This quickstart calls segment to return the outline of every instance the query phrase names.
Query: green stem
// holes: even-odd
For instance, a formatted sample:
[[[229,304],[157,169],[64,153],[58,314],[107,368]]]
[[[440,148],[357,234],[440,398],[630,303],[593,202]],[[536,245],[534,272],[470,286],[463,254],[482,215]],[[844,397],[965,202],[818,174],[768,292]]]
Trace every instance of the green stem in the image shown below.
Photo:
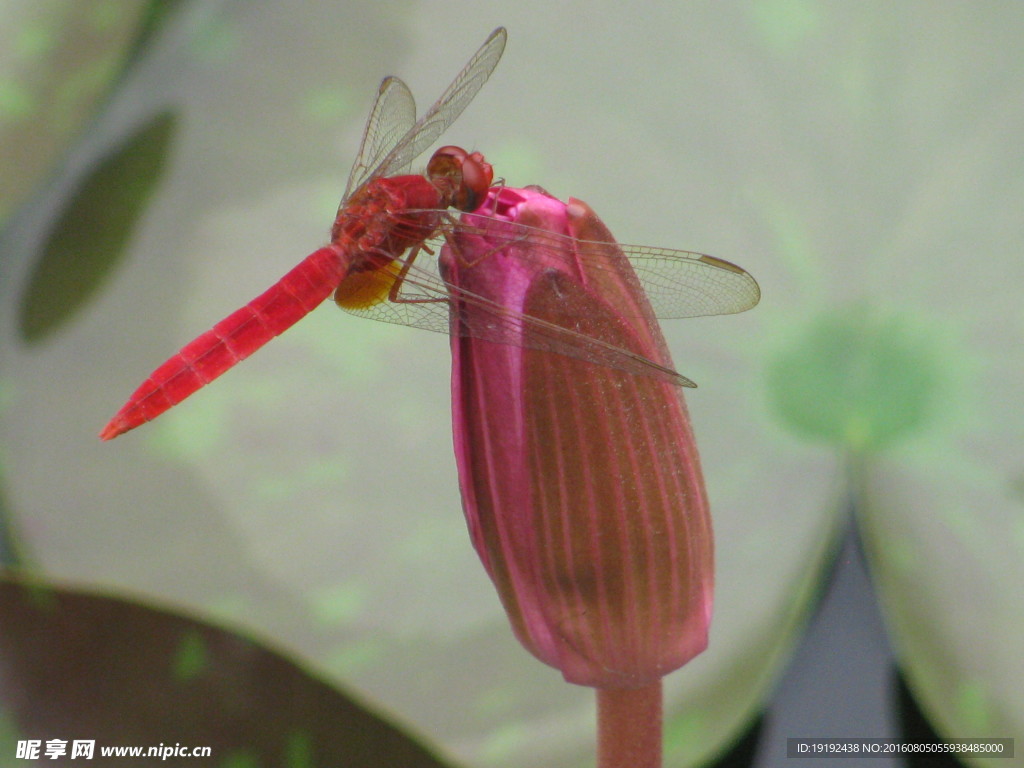
[[[660,768],[662,761],[662,684],[660,679],[654,683],[639,689],[597,689],[598,729],[598,768]]]

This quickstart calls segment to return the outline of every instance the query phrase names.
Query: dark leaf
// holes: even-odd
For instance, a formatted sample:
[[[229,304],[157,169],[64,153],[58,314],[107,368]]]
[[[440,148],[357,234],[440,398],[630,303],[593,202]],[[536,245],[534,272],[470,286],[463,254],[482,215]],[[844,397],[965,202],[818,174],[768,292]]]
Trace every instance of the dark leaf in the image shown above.
[[[912,691],[902,673],[897,668],[897,698],[900,732],[903,743],[924,744],[939,744],[944,741],[931,725],[917,703]],[[965,764],[951,754],[926,752],[912,753],[905,755],[906,768],[963,768]]]
[[[133,135],[114,153],[106,157],[84,180],[55,224],[22,298],[19,314],[19,333],[26,342],[38,342],[67,322],[89,301],[120,262],[137,222],[146,209],[151,195],[162,177],[175,125],[173,113],[165,112],[156,116]]]
[[[411,738],[338,690],[331,688],[291,662],[254,641],[198,621],[123,600],[30,583],[7,576],[0,579],[0,707],[21,739],[95,739],[94,765],[122,765],[126,759],[100,756],[100,746],[210,746],[210,760],[168,760],[158,764],[281,766],[291,768],[316,766],[438,768],[448,766]]]
[[[142,18],[142,26],[132,48],[131,59],[140,58],[147,45],[179,10],[184,4],[186,0],[151,0]]]

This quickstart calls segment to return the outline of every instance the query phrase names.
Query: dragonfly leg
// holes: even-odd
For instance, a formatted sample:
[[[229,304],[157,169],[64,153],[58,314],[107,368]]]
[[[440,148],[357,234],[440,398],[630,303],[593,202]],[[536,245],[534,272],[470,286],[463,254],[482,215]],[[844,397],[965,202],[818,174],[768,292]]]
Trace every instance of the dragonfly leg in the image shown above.
[[[512,245],[525,241],[528,236],[522,235],[515,239],[496,245],[485,251],[475,258],[470,260],[463,258],[456,246],[452,243],[452,247],[456,254],[462,267],[467,269],[471,269]]]
[[[433,251],[424,244],[411,249],[407,257],[402,261],[402,265],[391,286],[388,295],[388,300],[394,303],[425,303],[448,302],[447,297],[435,297],[421,296],[417,298],[407,294],[403,295],[401,291],[417,255],[423,250],[433,256]],[[410,283],[415,284],[415,280],[409,279]]]
[[[462,252],[452,235],[458,220],[450,213],[445,213],[444,217],[449,225],[445,230],[444,234],[447,245],[458,260],[460,267],[465,268],[472,268],[509,246],[525,240],[528,236],[524,234],[516,238],[492,247],[473,259],[468,259],[464,257]],[[459,227],[466,233],[482,232],[484,231],[462,222]]]
[[[497,209],[501,194],[501,192],[506,186],[506,181],[504,177],[500,177],[494,181],[492,185],[492,189],[498,189],[497,193],[491,195],[492,201],[490,216],[497,216]]]

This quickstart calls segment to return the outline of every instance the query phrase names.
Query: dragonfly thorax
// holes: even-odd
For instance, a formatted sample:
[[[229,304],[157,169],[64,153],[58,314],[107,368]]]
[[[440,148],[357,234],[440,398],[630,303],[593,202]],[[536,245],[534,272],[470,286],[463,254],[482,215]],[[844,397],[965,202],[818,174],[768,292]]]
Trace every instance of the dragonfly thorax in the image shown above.
[[[445,207],[442,192],[423,176],[409,175],[372,180],[354,194],[339,211],[332,229],[331,242],[348,256],[353,269],[380,267],[433,236],[440,224],[441,209]]]

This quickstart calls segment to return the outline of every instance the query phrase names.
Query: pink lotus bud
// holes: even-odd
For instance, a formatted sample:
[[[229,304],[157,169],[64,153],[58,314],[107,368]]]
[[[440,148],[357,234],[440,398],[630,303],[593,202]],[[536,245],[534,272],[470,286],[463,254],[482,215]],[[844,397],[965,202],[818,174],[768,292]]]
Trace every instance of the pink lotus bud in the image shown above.
[[[441,267],[452,292],[453,415],[454,441],[464,509],[474,546],[498,591],[517,638],[539,659],[559,669],[568,682],[603,688],[646,686],[690,660],[706,647],[713,591],[713,537],[699,459],[680,388],[662,373],[673,366],[653,312],[630,264],[598,216],[582,201],[560,202],[538,189],[493,189],[477,214],[464,214],[457,234],[442,252]]]

